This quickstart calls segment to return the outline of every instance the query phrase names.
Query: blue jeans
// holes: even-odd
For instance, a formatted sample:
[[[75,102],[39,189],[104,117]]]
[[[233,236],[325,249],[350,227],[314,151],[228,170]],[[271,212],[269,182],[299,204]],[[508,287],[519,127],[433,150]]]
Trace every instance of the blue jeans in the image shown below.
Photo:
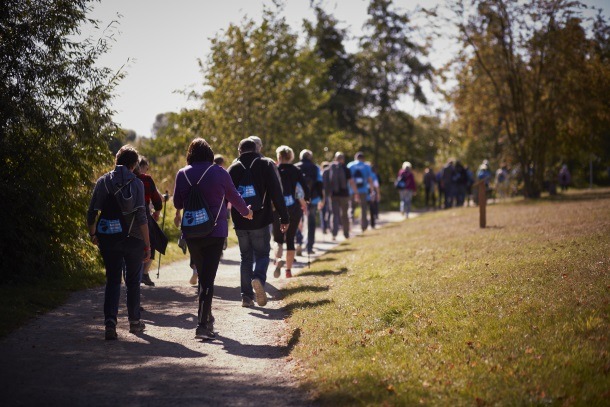
[[[317,204],[308,204],[308,211],[307,220],[308,224],[307,241],[307,251],[310,252],[313,250],[313,246],[315,242],[316,223],[317,211]]]
[[[104,263],[106,271],[106,281],[104,305],[104,310],[105,324],[112,323],[116,325],[120,298],[121,281],[123,266],[125,266],[125,275],[128,317],[129,321],[138,321],[140,318],[140,275],[142,268],[142,262],[144,254],[144,241],[133,237],[129,237],[119,243],[112,245],[108,245],[100,244],[100,250]]]
[[[258,278],[264,286],[266,279],[266,275],[269,262],[269,256],[271,247],[270,242],[271,236],[269,226],[264,226],[263,228],[252,230],[236,230],[239,246],[241,258],[240,270],[241,280],[241,293],[242,297],[246,296],[251,299],[254,298],[253,288],[251,283],[253,279]]]

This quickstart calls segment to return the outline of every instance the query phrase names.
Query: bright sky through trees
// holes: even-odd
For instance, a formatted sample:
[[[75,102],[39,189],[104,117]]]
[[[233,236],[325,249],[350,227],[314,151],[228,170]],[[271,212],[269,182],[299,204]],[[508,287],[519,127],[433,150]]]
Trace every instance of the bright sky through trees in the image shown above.
[[[118,87],[114,107],[116,111],[115,121],[126,129],[134,129],[139,136],[150,136],[156,114],[171,111],[178,112],[181,108],[197,106],[194,102],[188,102],[186,96],[175,92],[201,87],[202,78],[197,63],[198,58],[204,60],[209,51],[209,40],[231,23],[238,23],[245,17],[259,19],[264,5],[272,6],[272,0],[177,0],[173,1],[121,0],[103,0],[94,4],[94,10],[90,17],[100,20],[100,27],[105,27],[114,20],[118,21],[113,30],[106,30],[107,34],[111,33],[116,41],[112,46],[112,50],[100,59],[101,64],[117,70],[123,67],[127,74]],[[351,36],[357,36],[366,18],[367,0],[327,0],[324,5],[325,10],[335,16],[348,29]],[[313,20],[313,13],[310,7],[310,0],[289,0],[286,5],[284,14],[294,30],[300,32],[303,18]],[[395,6],[403,10],[412,10],[420,3],[428,7],[442,1],[394,0]],[[606,8],[605,0],[587,0],[588,4]],[[90,31],[84,30],[86,36]]]

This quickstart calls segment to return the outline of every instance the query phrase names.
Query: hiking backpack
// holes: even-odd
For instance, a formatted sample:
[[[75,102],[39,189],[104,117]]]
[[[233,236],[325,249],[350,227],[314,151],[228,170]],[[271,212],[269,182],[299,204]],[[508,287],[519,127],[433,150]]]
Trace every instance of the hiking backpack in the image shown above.
[[[128,237],[136,217],[133,217],[130,225],[127,225],[125,218],[117,201],[117,194],[121,193],[122,188],[127,187],[134,180],[132,179],[118,189],[116,192],[112,193],[108,187],[107,182],[109,177],[104,177],[103,181],[107,194],[101,213],[96,226],[96,233],[100,242],[113,244],[121,241]]]
[[[209,235],[212,231],[216,224],[224,203],[224,194],[216,217],[212,219],[208,203],[202,195],[198,187],[199,184],[210,168],[214,167],[214,163],[206,169],[196,184],[192,184],[184,170],[183,173],[190,186],[187,198],[184,205],[184,210],[181,225],[181,229],[182,233],[185,238],[200,238]]]
[[[353,175],[356,186],[359,190],[365,186],[365,179],[363,174],[360,168],[356,168]]]
[[[329,175],[329,179],[331,187],[333,193],[341,192],[341,190],[347,190],[347,179],[345,173],[345,171],[340,164],[335,162],[335,163],[331,164],[329,171],[330,171]]]
[[[236,187],[237,191],[241,196],[247,205],[250,205],[252,211],[257,211],[263,209],[266,196],[266,190],[263,196],[258,192],[253,177],[251,169],[255,162],[260,157],[256,157],[252,162],[248,168],[241,161],[237,161],[244,169],[243,173]]]

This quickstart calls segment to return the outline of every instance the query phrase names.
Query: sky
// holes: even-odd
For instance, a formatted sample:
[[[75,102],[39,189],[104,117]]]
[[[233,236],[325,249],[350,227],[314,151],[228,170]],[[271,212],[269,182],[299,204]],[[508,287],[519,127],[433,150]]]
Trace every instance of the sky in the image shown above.
[[[156,114],[168,112],[178,112],[182,109],[198,107],[198,103],[187,98],[181,91],[201,89],[203,80],[197,59],[205,60],[210,50],[210,40],[232,23],[239,24],[245,16],[259,21],[264,5],[271,6],[272,0],[103,0],[95,5],[88,17],[101,21],[99,27],[106,27],[114,21],[112,28],[105,31],[114,38],[111,50],[100,58],[98,63],[115,71],[121,70],[127,74],[116,88],[113,106],[115,111],[114,120],[124,129],[135,130],[138,136],[150,137]],[[334,16],[352,36],[358,35],[367,17],[366,12],[369,0],[326,0],[323,6],[326,11]],[[287,0],[284,15],[294,30],[300,32],[303,19],[314,20],[314,14],[310,7],[310,0]],[[428,7],[443,0],[394,0],[394,7],[404,10],[412,10],[419,4],[424,4]],[[606,10],[610,9],[610,0],[588,0],[586,4],[593,4]],[[99,37],[101,33],[84,29],[82,34]]]

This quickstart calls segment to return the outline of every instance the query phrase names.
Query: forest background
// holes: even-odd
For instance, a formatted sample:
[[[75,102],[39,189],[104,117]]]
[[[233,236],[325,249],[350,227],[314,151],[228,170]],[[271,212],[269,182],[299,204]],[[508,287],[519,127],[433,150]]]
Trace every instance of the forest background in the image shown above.
[[[494,169],[507,164],[515,175],[515,192],[529,198],[539,198],[547,182],[555,179],[559,165],[568,164],[576,186],[610,183],[610,29],[605,15],[579,2],[558,0],[521,2],[493,0],[451,1],[436,9],[396,10],[391,0],[370,0],[368,16],[355,52],[346,52],[347,33],[322,2],[312,2],[316,19],[304,22],[302,31],[288,25],[282,14],[282,2],[278,0],[273,7],[264,8],[261,21],[247,18],[221,32],[212,41],[211,52],[200,61],[203,91],[189,94],[201,104],[198,108],[158,114],[151,138],[136,137],[133,131],[118,128],[112,121],[111,99],[122,74],[96,65],[95,61],[109,49],[111,38],[77,39],[83,24],[97,24],[87,18],[92,1],[34,2],[7,0],[0,11],[0,58],[2,81],[0,120],[1,196],[0,269],[3,283],[35,281],[41,277],[79,274],[100,262],[85,235],[84,217],[94,179],[112,165],[112,154],[124,143],[132,143],[150,160],[159,189],[172,191],[175,172],[184,165],[187,146],[194,137],[204,137],[217,152],[233,160],[240,139],[253,135],[262,137],[269,157],[280,143],[290,145],[297,153],[304,148],[312,149],[317,162],[331,159],[334,151],[363,152],[377,166],[385,196],[394,197],[392,182],[403,161],[410,161],[418,171],[428,165],[438,170],[450,159],[458,159],[474,170],[486,158]],[[432,42],[446,35],[448,26],[455,28],[458,51],[446,66],[431,65]],[[433,94],[442,97],[449,108],[433,116],[414,117],[399,107],[405,97],[425,104]]]

